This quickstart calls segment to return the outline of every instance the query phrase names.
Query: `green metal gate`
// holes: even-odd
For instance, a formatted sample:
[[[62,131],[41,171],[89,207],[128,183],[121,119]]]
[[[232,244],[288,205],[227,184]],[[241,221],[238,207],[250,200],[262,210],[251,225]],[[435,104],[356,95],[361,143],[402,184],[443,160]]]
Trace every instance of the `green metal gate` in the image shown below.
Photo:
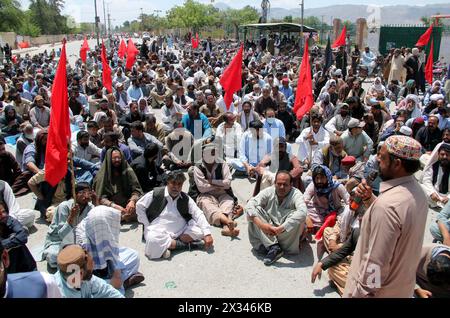
[[[391,26],[381,26],[380,31],[379,50],[381,54],[385,54],[392,48],[397,48],[406,47],[413,48],[415,44],[422,34],[426,31],[428,27],[412,26],[401,25],[397,26]],[[432,39],[434,39],[434,59],[435,61],[439,58],[442,29],[441,27],[434,27],[432,34]],[[428,54],[431,43],[431,39],[426,49],[426,53]]]

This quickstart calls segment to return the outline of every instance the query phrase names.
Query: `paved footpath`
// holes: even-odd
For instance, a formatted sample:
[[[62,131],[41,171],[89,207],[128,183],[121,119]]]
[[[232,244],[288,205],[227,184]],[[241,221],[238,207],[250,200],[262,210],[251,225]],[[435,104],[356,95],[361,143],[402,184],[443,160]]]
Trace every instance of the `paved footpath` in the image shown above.
[[[299,255],[283,257],[271,267],[265,267],[260,256],[254,255],[248,239],[247,220],[243,215],[237,221],[241,232],[239,237],[235,239],[221,236],[219,228],[213,227],[214,248],[213,252],[198,251],[174,253],[170,260],[148,260],[144,254],[144,244],[141,240],[142,228],[136,224],[122,226],[120,244],[134,249],[139,252],[141,259],[140,271],[146,276],[145,282],[126,292],[127,297],[216,297],[222,298],[245,297],[339,297],[338,293],[328,285],[328,276],[325,272],[320,280],[311,285],[311,273],[314,265],[317,261],[317,243],[303,244]],[[48,226],[43,221],[37,221],[36,229],[32,229],[28,244],[30,250],[34,253],[42,248]],[[246,179],[236,179],[232,180],[232,186],[241,204],[245,205],[253,191],[253,185]],[[428,229],[430,225],[436,218],[436,212],[430,210],[425,233],[425,242],[430,243],[432,239]],[[20,206],[30,208],[34,206],[34,195],[30,194],[18,199]],[[39,270],[46,271],[47,267],[45,262],[38,262]],[[188,184],[186,181],[184,191],[187,191]]]
[[[214,250],[210,252],[200,251],[185,252],[173,255],[170,260],[148,260],[144,254],[144,244],[141,240],[142,228],[136,224],[122,226],[120,240],[120,245],[132,248],[139,252],[141,259],[140,270],[146,278],[143,283],[127,291],[126,297],[208,297],[217,298],[252,297],[321,297],[334,298],[339,297],[338,293],[328,285],[328,273],[323,273],[321,280],[311,283],[311,273],[314,265],[317,261],[317,243],[303,244],[299,255],[283,257],[272,266],[268,267],[263,264],[261,258],[253,253],[248,239],[247,220],[243,215],[237,221],[241,232],[239,237],[235,239],[221,236],[219,228],[214,227],[212,231],[214,240]],[[31,232],[27,245],[33,253],[42,248],[48,226],[42,221],[38,221],[35,227]],[[232,186],[241,204],[245,204],[253,192],[253,185],[246,179],[236,179],[232,181]],[[430,210],[425,231],[425,243],[430,243],[432,239],[428,229],[430,225],[436,218],[436,212]],[[32,208],[35,201],[32,194],[17,199],[22,208]],[[68,43],[68,55],[77,53],[81,44],[81,40]],[[38,262],[38,268],[42,271],[47,271],[46,262]],[[156,116],[160,117],[160,110],[155,110]],[[89,43],[93,47],[95,39]],[[183,190],[187,191],[187,181]],[[43,51],[45,46],[38,49]]]

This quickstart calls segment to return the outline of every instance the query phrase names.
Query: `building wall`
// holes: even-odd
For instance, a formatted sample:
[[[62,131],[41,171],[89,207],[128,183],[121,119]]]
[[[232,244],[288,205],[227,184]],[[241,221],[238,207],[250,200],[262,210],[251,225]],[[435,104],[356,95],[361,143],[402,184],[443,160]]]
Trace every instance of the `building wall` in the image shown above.
[[[16,33],[14,32],[0,32],[0,45],[4,46],[7,42],[14,50],[16,48],[15,44],[16,38]]]
[[[450,34],[447,33],[442,35],[440,46],[440,58],[444,57],[443,58],[441,61],[442,61],[448,64],[450,64]]]

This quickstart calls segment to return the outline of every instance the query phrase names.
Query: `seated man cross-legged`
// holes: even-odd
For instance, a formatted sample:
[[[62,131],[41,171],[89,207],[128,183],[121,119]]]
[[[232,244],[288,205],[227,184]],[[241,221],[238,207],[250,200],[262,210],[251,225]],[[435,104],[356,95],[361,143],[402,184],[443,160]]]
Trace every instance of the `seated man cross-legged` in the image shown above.
[[[306,216],[306,206],[301,192],[292,186],[292,178],[288,171],[278,171],[276,175],[274,185],[261,191],[257,196],[250,199],[246,205],[245,212],[249,220],[248,229],[250,242],[254,249],[258,250],[265,253],[264,264],[270,265],[277,261],[284,253],[298,253],[301,234],[303,233]]]
[[[192,198],[182,191],[183,183],[187,180],[182,171],[170,171],[167,178],[167,186],[162,188],[156,188],[142,197],[137,203],[136,212],[138,216],[138,221],[144,225],[144,237],[146,241],[145,253],[150,259],[165,258],[169,258],[171,254],[170,250],[187,250],[203,247],[208,250],[213,244],[213,239],[211,235],[210,226],[204,214],[198,207]]]

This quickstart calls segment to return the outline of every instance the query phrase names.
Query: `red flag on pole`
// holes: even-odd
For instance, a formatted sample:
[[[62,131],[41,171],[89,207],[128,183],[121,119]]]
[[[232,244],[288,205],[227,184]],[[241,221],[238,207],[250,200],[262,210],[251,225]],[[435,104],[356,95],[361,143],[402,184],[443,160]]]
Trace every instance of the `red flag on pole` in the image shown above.
[[[119,47],[118,54],[119,58],[122,59],[124,58],[127,52],[127,47],[124,40],[122,39]]]
[[[421,36],[415,45],[416,47],[421,46],[426,46],[429,42],[432,34],[433,26],[432,24],[426,31],[425,33],[421,35]]]
[[[432,85],[433,81],[433,68],[434,50],[434,40],[432,40],[429,54],[425,68],[425,78],[430,85]]]
[[[197,49],[199,45],[199,38],[198,33],[196,33],[196,37],[194,38],[193,36],[191,39],[192,48],[195,49]]]
[[[80,50],[80,57],[84,64],[85,62],[86,64],[87,55],[87,51],[91,50],[90,49],[86,38],[85,36],[83,44]]]
[[[51,98],[51,112],[46,151],[45,158],[45,180],[52,186],[56,186],[65,176],[67,172],[67,165],[68,145],[71,135],[69,117],[68,90],[66,68],[67,59],[66,54],[66,40],[64,39],[61,54],[53,84]]]
[[[134,64],[136,61],[136,57],[139,52],[139,51],[134,44],[131,38],[128,42],[127,53],[126,68],[127,70],[131,69]]]
[[[299,71],[299,76],[294,106],[293,110],[299,120],[301,120],[306,113],[311,109],[314,104],[312,89],[312,84],[311,69],[309,59],[309,54],[308,41],[305,41],[305,44],[302,62]]]
[[[242,88],[242,69],[243,49],[243,45],[241,45],[240,49],[229,65],[225,70],[222,75],[220,79],[220,83],[225,92],[224,101],[228,111],[231,106],[232,101],[233,103],[233,94]]]
[[[332,45],[332,48],[340,47],[341,46],[345,46],[346,44],[346,32],[347,30],[345,24],[340,35],[335,41]]]
[[[107,89],[109,93],[113,93],[112,86],[111,69],[108,62],[106,55],[106,49],[102,40],[102,49],[101,53],[102,67],[102,76],[103,86]]]
[[[195,38],[191,38],[191,44],[193,49],[194,49],[198,48],[198,44]]]

